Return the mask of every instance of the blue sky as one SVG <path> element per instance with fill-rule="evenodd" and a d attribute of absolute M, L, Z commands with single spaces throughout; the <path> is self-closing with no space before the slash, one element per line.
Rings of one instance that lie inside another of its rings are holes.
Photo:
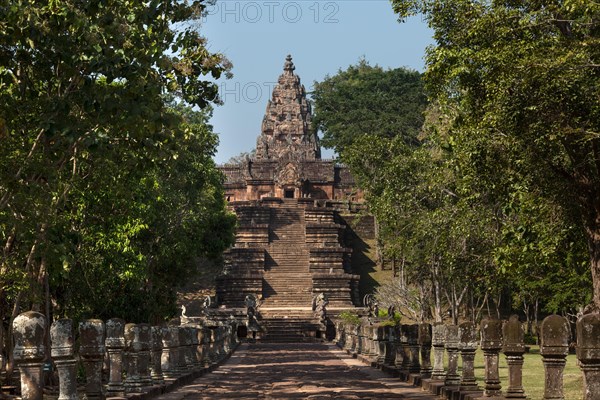
<path fill-rule="evenodd" d="M 414 18 L 399 24 L 388 0 L 297 0 L 293 1 L 283 0 L 218 0 L 214 6 L 209 7 L 208 15 L 201 23 L 200 31 L 208 40 L 208 46 L 211 51 L 224 53 L 233 64 L 233 79 L 220 81 L 220 93 L 225 105 L 216 107 L 211 121 L 221 140 L 215 162 L 222 164 L 231 157 L 254 148 L 267 102 L 271 95 L 271 90 L 282 70 L 286 54 L 291 54 L 298 74 L 309 93 L 314 81 L 320 81 L 327 75 L 334 75 L 340 68 L 345 69 L 363 57 L 371 64 L 392 68 L 403 66 L 422 71 L 424 66 L 423 56 L 427 45 L 432 43 L 431 32 L 420 18 Z M 325 150 L 323 157 L 331 157 L 332 153 Z"/>

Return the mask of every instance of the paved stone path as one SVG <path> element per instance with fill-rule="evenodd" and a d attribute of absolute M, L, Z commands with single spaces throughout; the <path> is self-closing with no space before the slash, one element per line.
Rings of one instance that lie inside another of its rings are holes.
<path fill-rule="evenodd" d="M 366 366 L 359 361 L 350 357 L 333 345 L 316 343 L 296 344 L 280 344 L 274 343 L 246 344 L 241 345 L 228 361 L 214 371 L 195 380 L 191 384 L 159 397 L 164 400 L 199 399 L 391 399 L 434 399 L 431 395 L 373 368 Z"/>

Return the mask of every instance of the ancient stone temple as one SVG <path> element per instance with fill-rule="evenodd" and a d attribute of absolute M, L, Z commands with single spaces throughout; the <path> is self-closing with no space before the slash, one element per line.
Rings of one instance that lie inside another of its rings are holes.
<path fill-rule="evenodd" d="M 359 201 L 363 199 L 346 167 L 337 164 L 331 160 L 322 160 L 318 136 L 311 128 L 311 108 L 306 98 L 306 91 L 300 81 L 300 77 L 294 73 L 295 68 L 291 56 L 287 56 L 284 66 L 284 70 L 273 90 L 272 99 L 268 102 L 265 115 L 263 119 L 261 133 L 258 138 L 254 157 L 248 157 L 243 163 L 235 165 L 227 165 L 220 167 L 226 177 L 225 190 L 229 201 L 257 200 L 266 197 L 289 198 L 304 198 Z"/>
<path fill-rule="evenodd" d="M 217 302 L 221 309 L 238 310 L 247 317 L 246 325 L 253 336 L 265 339 L 289 338 L 298 340 L 323 335 L 327 329 L 327 313 L 337 313 L 361 305 L 358 289 L 359 277 L 351 268 L 352 249 L 344 242 L 345 221 L 338 211 L 365 209 L 360 203 L 362 196 L 346 167 L 329 160 L 322 160 L 318 137 L 311 129 L 311 108 L 289 55 L 268 104 L 254 155 L 237 165 L 220 166 L 226 177 L 225 186 L 230 208 L 238 215 L 238 226 L 235 245 L 226 253 L 226 267 L 217 282 Z"/>

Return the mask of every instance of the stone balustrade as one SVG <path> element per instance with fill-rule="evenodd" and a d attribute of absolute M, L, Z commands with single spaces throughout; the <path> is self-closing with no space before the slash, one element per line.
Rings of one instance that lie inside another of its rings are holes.
<path fill-rule="evenodd" d="M 142 394 L 147 396 L 160 395 L 171 387 L 185 383 L 212 369 L 231 354 L 239 344 L 235 322 L 212 326 L 182 326 L 174 324 L 158 326 L 142 323 L 138 324 L 128 323 L 116 317 L 107 321 L 92 319 L 80 321 L 76 334 L 72 319 L 60 319 L 48 324 L 44 315 L 37 312 L 29 311 L 17 316 L 13 323 L 14 346 L 13 355 L 21 377 L 20 397 L 24 400 L 42 400 L 44 396 L 44 382 L 52 379 L 44 379 L 43 363 L 51 360 L 56 369 L 58 387 L 47 387 L 50 394 L 57 390 L 58 400 L 77 400 L 82 395 L 88 399 L 125 398 Z M 76 373 L 78 362 L 83 366 L 84 380 L 78 382 Z M 46 348 L 45 341 L 48 325 L 49 329 L 50 349 Z M 79 342 L 78 353 L 74 349 Z"/>
<path fill-rule="evenodd" d="M 336 322 L 336 339 L 337 345 L 364 362 L 388 372 L 402 380 L 422 386 L 423 390 L 441 398 L 461 400 L 527 399 L 523 384 L 523 369 L 525 348 L 523 327 L 517 316 L 513 315 L 506 321 L 490 318 L 483 319 L 478 326 L 468 321 L 457 326 L 439 323 L 412 325 L 390 325 L 389 321 L 369 321 L 365 319 L 359 325 L 341 321 Z M 542 321 L 540 336 L 540 353 L 544 367 L 545 387 L 543 400 L 564 399 L 563 386 L 563 372 L 569 347 L 572 342 L 570 325 L 564 317 L 552 314 Z M 582 371 L 583 378 L 584 400 L 598 400 L 600 395 L 600 314 L 588 314 L 579 319 L 576 326 L 576 348 L 578 363 Z M 475 372 L 475 353 L 479 347 L 484 354 L 484 377 L 479 377 L 483 384 L 481 388 L 477 383 Z M 505 356 L 508 369 L 508 385 L 503 393 L 499 372 L 499 364 L 501 353 Z M 459 357 L 462 361 L 462 374 L 458 374 Z M 444 367 L 444 356 L 447 352 L 448 366 Z M 431 351 L 432 347 L 434 361 L 431 365 Z"/>

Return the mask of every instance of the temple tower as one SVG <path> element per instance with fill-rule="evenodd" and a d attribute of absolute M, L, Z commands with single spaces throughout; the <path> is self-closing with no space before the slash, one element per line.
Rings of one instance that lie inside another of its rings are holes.
<path fill-rule="evenodd" d="M 277 85 L 273 88 L 272 99 L 268 102 L 262 124 L 261 134 L 257 140 L 255 160 L 268 160 L 291 159 L 298 160 L 317 160 L 321 158 L 320 148 L 316 132 L 311 132 L 311 108 L 306 98 L 305 88 L 300 81 L 300 77 L 294 74 L 295 67 L 292 61 L 292 57 L 288 54 L 284 66 L 284 71 L 279 77 Z"/>
<path fill-rule="evenodd" d="M 325 334 L 329 325 L 322 314 L 316 316 L 313 307 L 316 299 L 327 298 L 329 312 L 336 313 L 353 309 L 361 303 L 358 289 L 359 277 L 351 268 L 352 249 L 345 243 L 346 224 L 338 211 L 357 212 L 361 209 L 362 192 L 357 188 L 347 168 L 330 160 L 322 160 L 318 137 L 311 127 L 311 108 L 306 96 L 306 91 L 295 71 L 292 57 L 288 55 L 266 108 L 254 155 L 237 164 L 219 167 L 226 177 L 225 188 L 230 207 L 239 218 L 235 244 L 225 255 L 225 269 L 217 281 L 217 302 L 223 313 L 235 310 L 243 316 L 245 305 L 250 297 L 258 300 L 259 305 L 251 313 L 261 315 L 257 323 L 246 323 L 256 336 L 266 340 L 300 340 L 313 339 Z"/>

